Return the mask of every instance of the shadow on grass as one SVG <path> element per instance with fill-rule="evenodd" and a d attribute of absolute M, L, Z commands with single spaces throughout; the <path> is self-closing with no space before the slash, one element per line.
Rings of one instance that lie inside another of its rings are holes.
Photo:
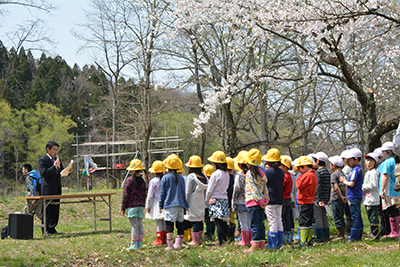
<path fill-rule="evenodd" d="M 111 231 L 105 230 L 101 231 L 98 231 L 82 232 L 69 233 L 65 233 L 58 235 L 54 235 L 46 237 L 46 239 L 50 238 L 51 239 L 64 239 L 80 237 L 98 235 L 105 235 L 122 233 L 125 234 L 130 234 L 131 232 L 132 231 L 116 230 Z M 40 237 L 35 237 L 35 239 L 39 239 L 44 240 L 43 236 L 41 234 Z"/>

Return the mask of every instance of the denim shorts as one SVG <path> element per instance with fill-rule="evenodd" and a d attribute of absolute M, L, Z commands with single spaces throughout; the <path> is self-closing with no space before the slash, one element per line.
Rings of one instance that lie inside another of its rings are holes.
<path fill-rule="evenodd" d="M 170 208 L 166 208 L 165 211 L 165 216 L 164 220 L 167 221 L 174 222 L 178 221 L 179 222 L 183 222 L 184 220 L 184 208 L 182 207 L 172 207 Z"/>

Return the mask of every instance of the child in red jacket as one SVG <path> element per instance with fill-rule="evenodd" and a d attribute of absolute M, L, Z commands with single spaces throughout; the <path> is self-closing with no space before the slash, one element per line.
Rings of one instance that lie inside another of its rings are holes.
<path fill-rule="evenodd" d="M 312 163 L 310 159 L 306 156 L 301 156 L 298 160 L 295 168 L 297 168 L 301 174 L 296 180 L 297 192 L 297 200 L 299 208 L 299 213 L 300 213 L 298 221 L 300 228 L 300 248 L 311 246 L 312 235 L 313 207 L 318 181 L 315 172 L 312 168 Z"/>

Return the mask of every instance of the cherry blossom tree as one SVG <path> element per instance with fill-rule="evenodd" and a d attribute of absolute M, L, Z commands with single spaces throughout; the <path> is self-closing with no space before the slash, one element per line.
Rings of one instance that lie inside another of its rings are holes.
<path fill-rule="evenodd" d="M 191 0 L 179 1 L 175 1 L 177 21 L 176 25 L 177 29 L 191 29 L 206 30 L 212 25 L 225 25 L 231 29 L 235 38 L 230 39 L 226 45 L 234 49 L 252 46 L 255 41 L 264 42 L 271 40 L 282 44 L 287 43 L 298 50 L 302 68 L 306 68 L 301 77 L 293 75 L 297 72 L 287 72 L 282 69 L 266 68 L 261 64 L 255 65 L 247 75 L 243 69 L 223 77 L 221 84 L 214 86 L 214 91 L 204 101 L 205 110 L 194 123 L 199 125 L 208 121 L 218 108 L 231 102 L 232 94 L 241 90 L 249 84 L 260 82 L 273 82 L 279 80 L 308 82 L 312 80 L 317 81 L 321 78 L 342 84 L 348 99 L 356 99 L 362 121 L 361 127 L 363 131 L 360 142 L 365 139 L 365 145 L 368 152 L 380 145 L 380 138 L 386 133 L 396 128 L 399 118 L 392 112 L 392 117 L 382 116 L 378 113 L 386 103 L 390 94 L 394 95 L 398 85 L 393 81 L 389 86 L 381 81 L 383 76 L 387 82 L 399 77 L 399 35 L 400 13 L 396 1 L 367 1 L 345 0 L 332 1 L 324 0 L 304 0 L 292 1 L 286 0 L 198 1 Z M 194 134 L 198 134 L 202 131 L 198 127 Z M 326 90 L 326 87 L 320 85 L 319 90 Z M 378 118 L 385 119 L 380 122 Z"/>

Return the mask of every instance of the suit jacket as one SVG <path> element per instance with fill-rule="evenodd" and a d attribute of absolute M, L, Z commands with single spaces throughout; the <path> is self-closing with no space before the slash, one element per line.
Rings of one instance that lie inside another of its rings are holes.
<path fill-rule="evenodd" d="M 60 195 L 62 194 L 61 187 L 61 171 L 63 170 L 63 166 L 61 162 L 60 163 L 60 167 L 58 168 L 55 167 L 52 161 L 47 154 L 45 155 L 39 159 L 38 164 L 39 171 L 41 176 L 41 194 L 44 195 Z"/>

